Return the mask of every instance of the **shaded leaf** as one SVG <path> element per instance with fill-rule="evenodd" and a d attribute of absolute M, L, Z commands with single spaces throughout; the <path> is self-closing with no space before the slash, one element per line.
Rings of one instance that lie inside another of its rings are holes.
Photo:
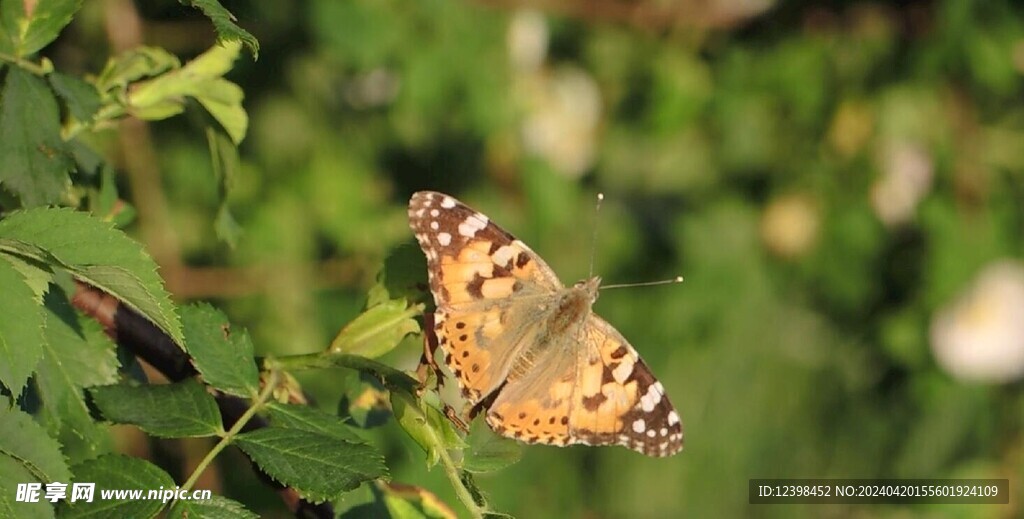
<path fill-rule="evenodd" d="M 80 8 L 81 0 L 39 0 L 34 2 L 20 1 L 0 1 L 0 52 L 20 57 L 33 54 L 56 39 L 61 30 L 71 21 L 73 15 Z"/>
<path fill-rule="evenodd" d="M 236 18 L 216 0 L 178 0 L 183 4 L 199 9 L 212 21 L 220 39 L 224 41 L 240 41 L 250 50 L 254 59 L 258 59 L 259 43 L 255 37 L 235 24 Z"/>
<path fill-rule="evenodd" d="M 71 474 L 61 453 L 59 444 L 47 435 L 45 430 L 33 420 L 31 416 L 17 409 L 11 409 L 4 405 L 0 405 L 0 458 L 6 457 L 12 459 L 30 473 L 34 480 L 42 482 L 68 482 L 71 478 Z"/>
<path fill-rule="evenodd" d="M 57 72 L 53 72 L 46 76 L 56 94 L 63 100 L 72 116 L 79 121 L 90 121 L 101 106 L 100 96 L 95 86 L 76 77 Z"/>
<path fill-rule="evenodd" d="M 260 516 L 247 509 L 239 502 L 214 494 L 210 500 L 176 500 L 168 511 L 167 517 L 173 519 L 192 519 L 196 518 L 213 519 L 256 519 Z"/>
<path fill-rule="evenodd" d="M 253 357 L 253 346 L 245 329 L 232 329 L 226 315 L 206 303 L 182 307 L 180 311 L 184 331 L 186 348 L 192 357 L 192 362 L 208 384 L 227 393 L 245 397 L 251 397 L 257 394 L 259 389 L 259 373 Z"/>
<path fill-rule="evenodd" d="M 44 81 L 17 67 L 10 67 L 0 94 L 0 155 L 3 159 L 0 163 L 0 184 L 19 197 L 24 206 L 29 207 L 58 202 L 70 184 L 69 172 L 74 167 L 66 146 L 60 135 L 60 116 L 57 102 Z M 4 6 L 21 2 L 4 2 Z"/>
<path fill-rule="evenodd" d="M 296 488 L 302 495 L 315 501 L 328 500 L 359 486 L 362 482 L 382 477 L 387 474 L 382 455 L 374 448 L 365 444 L 339 442 L 337 437 L 303 430 L 271 427 L 239 435 L 235 443 L 254 460 L 262 470 L 283 484 Z"/>
<path fill-rule="evenodd" d="M 108 442 L 107 431 L 93 420 L 83 396 L 82 386 L 113 383 L 117 378 L 117 361 L 113 344 L 108 340 L 97 340 L 96 333 L 105 338 L 95 321 L 79 318 L 69 304 L 62 290 L 53 285 L 45 298 L 46 339 L 43 355 L 33 380 L 41 402 L 39 417 L 52 436 L 61 439 L 65 454 L 83 459 L 92 458 L 105 449 Z M 91 337 L 87 339 L 81 323 L 91 327 Z"/>
<path fill-rule="evenodd" d="M 105 499 L 99 499 L 102 490 L 117 490 L 128 489 L 141 491 L 143 496 L 147 495 L 149 490 L 171 489 L 175 488 L 175 482 L 166 472 L 151 463 L 141 459 L 123 455 L 109 454 L 74 466 L 75 481 L 96 483 L 94 499 L 90 502 L 80 500 L 75 502 L 61 501 L 58 509 L 60 517 L 74 518 L 85 517 L 90 519 L 105 518 L 117 519 L 126 517 L 137 518 L 154 517 L 165 505 L 158 499 L 153 500 L 128 497 Z"/>
<path fill-rule="evenodd" d="M 522 445 L 514 441 L 495 434 L 486 424 L 484 420 L 475 420 L 472 425 L 470 433 L 467 437 L 468 447 L 464 450 L 463 468 L 468 471 L 476 473 L 493 472 L 504 468 L 519 461 L 522 455 Z"/>
<path fill-rule="evenodd" d="M 154 323 L 179 344 L 183 342 L 180 324 L 161 279 L 156 272 L 156 265 L 139 244 L 106 222 L 86 214 L 68 209 L 39 208 L 12 213 L 0 222 L 0 237 L 19 241 L 25 245 L 18 252 L 55 267 L 66 268 L 76 277 L 109 293 Z"/>
<path fill-rule="evenodd" d="M 0 292 L 4 301 L 3 309 L 0 313 L 0 382 L 16 396 L 20 393 L 43 353 L 43 317 L 42 308 L 37 302 L 33 291 L 14 267 L 6 261 L 0 261 Z"/>
<path fill-rule="evenodd" d="M 354 432 L 352 428 L 338 417 L 307 406 L 291 405 L 272 403 L 268 405 L 270 413 L 271 423 L 277 427 L 301 430 L 332 437 L 338 440 L 353 443 L 367 443 L 364 439 Z"/>
<path fill-rule="evenodd" d="M 222 431 L 221 419 L 215 400 L 205 390 L 203 385 L 191 379 L 172 384 L 132 386 L 122 385 L 101 386 L 88 389 L 94 402 L 102 412 L 105 419 L 117 423 L 133 424 L 150 434 L 161 437 L 198 437 L 214 435 Z"/>

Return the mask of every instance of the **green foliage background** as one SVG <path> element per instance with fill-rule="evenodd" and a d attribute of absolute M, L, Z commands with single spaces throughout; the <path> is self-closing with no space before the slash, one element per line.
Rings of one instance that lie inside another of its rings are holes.
<path fill-rule="evenodd" d="M 649 281 L 683 274 L 683 285 L 608 291 L 594 307 L 632 342 L 663 382 L 686 426 L 686 450 L 671 459 L 651 459 L 620 449 L 526 447 L 521 462 L 477 479 L 497 509 L 523 517 L 770 517 L 867 516 L 1008 517 L 1020 512 L 1024 402 L 1020 384 L 962 383 L 936 365 L 930 347 L 929 326 L 937 310 L 954 299 L 987 263 L 1022 254 L 1024 213 L 1024 11 L 1013 2 L 944 0 L 905 4 L 787 2 L 761 13 L 706 26 L 701 8 L 658 23 L 640 23 L 571 4 L 540 17 L 551 41 L 542 64 L 526 73 L 509 58 L 509 27 L 524 15 L 505 2 L 416 1 L 225 2 L 261 45 L 259 60 L 240 59 L 229 78 L 243 88 L 250 125 L 237 171 L 215 172 L 194 115 L 151 125 L 158 176 L 118 176 L 122 194 L 140 209 L 140 218 L 127 228 L 151 248 L 173 297 L 211 299 L 251 335 L 259 355 L 319 352 L 362 308 L 375 275 L 390 251 L 413 246 L 404 216 L 407 196 L 419 188 L 449 192 L 480 210 L 531 245 L 569 282 L 586 276 L 595 246 L 595 270 L 609 283 Z M 746 502 L 747 479 L 758 477 L 1009 477 L 1016 497 L 1010 506 L 753 507 Z M 557 139 L 592 139 L 594 158 L 577 176 L 524 145 L 522 125 L 534 114 L 556 112 L 538 85 L 564 74 L 584 74 L 599 93 L 600 118 L 591 135 L 555 135 Z M 886 175 L 892 150 L 907 150 L 927 158 L 934 175 L 905 221 L 887 225 L 872 202 L 872 187 Z M 46 54 L 71 74 L 99 70 L 108 55 L 104 2 L 90 2 Z M 138 4 L 145 41 L 187 58 L 209 48 L 214 35 L 167 1 Z M 457 502 L 440 469 L 426 470 L 419 448 L 390 420 L 372 434 L 395 481 L 422 485 L 456 508 Z M 356 376 L 326 370 L 299 378 L 328 411 L 360 387 Z M 227 480 L 225 494 L 263 513 L 280 513 L 280 504 L 258 502 L 259 483 L 248 477 Z M 94 142 L 130 170 L 132 150 L 112 131 Z M 412 340 L 384 359 L 398 368 L 412 369 L 420 352 Z M 234 249 L 224 241 L 222 203 L 223 192 L 238 232 Z M 797 210 L 778 230 L 767 215 L 778 207 Z M 791 249 L 778 241 L 809 226 L 808 238 Z M 345 496 L 341 509 L 370 498 L 366 488 Z M 163 213 L 148 206 L 153 189 L 167 201 Z M 593 207 L 598 190 L 607 196 L 596 222 Z M 246 470 L 240 457 L 223 468 L 223 474 Z"/>

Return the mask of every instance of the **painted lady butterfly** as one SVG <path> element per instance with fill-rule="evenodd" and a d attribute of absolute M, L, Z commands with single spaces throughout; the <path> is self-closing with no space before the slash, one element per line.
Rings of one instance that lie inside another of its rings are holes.
<path fill-rule="evenodd" d="M 554 444 L 623 445 L 649 456 L 669 456 L 682 450 L 683 441 L 682 423 L 660 384 L 624 337 L 590 309 L 597 297 L 600 278 L 596 277 L 565 287 L 539 255 L 484 216 L 450 196 L 434 192 L 417 192 L 411 197 L 408 210 L 410 225 L 427 259 L 429 284 L 437 307 L 434 317 L 436 337 L 465 397 L 474 409 L 486 410 L 486 421 L 496 433 L 528 443 Z"/>

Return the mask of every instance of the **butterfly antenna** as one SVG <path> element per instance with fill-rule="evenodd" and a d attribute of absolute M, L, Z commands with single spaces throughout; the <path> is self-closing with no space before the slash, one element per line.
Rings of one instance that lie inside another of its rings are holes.
<path fill-rule="evenodd" d="M 655 281 L 651 282 L 631 283 L 621 284 L 605 285 L 601 286 L 601 289 L 605 289 L 622 288 L 633 287 L 650 286 L 670 284 L 680 283 L 684 281 L 683 276 L 676 276 L 675 278 L 667 280 Z"/>
<path fill-rule="evenodd" d="M 592 246 L 589 270 L 588 279 L 593 278 L 594 272 L 594 263 L 597 246 L 598 226 L 598 221 L 599 213 L 604 196 L 603 193 L 597 193 L 597 201 L 594 215 L 592 239 Z"/>

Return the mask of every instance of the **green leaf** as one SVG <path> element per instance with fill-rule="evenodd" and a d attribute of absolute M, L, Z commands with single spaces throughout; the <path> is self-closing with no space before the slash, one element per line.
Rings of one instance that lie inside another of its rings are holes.
<path fill-rule="evenodd" d="M 46 319 L 44 352 L 33 381 L 41 403 L 38 417 L 53 437 L 61 438 L 66 455 L 73 453 L 80 459 L 93 458 L 106 448 L 108 441 L 105 429 L 95 422 L 83 397 L 82 386 L 113 383 L 117 378 L 118 363 L 112 342 L 103 335 L 95 321 L 79 317 L 70 306 L 64 293 L 59 287 L 53 285 L 45 297 Z M 88 340 L 83 325 L 91 326 Z"/>
<path fill-rule="evenodd" d="M 148 77 L 152 77 L 170 70 L 180 68 L 180 59 L 161 48 L 141 46 L 128 50 L 109 60 L 95 82 L 97 90 L 103 93 L 126 89 L 129 83 Z"/>
<path fill-rule="evenodd" d="M 453 510 L 433 493 L 423 488 L 415 486 L 392 483 L 378 485 L 384 502 L 392 519 L 453 519 L 457 517 Z"/>
<path fill-rule="evenodd" d="M 476 420 L 471 427 L 471 433 L 467 436 L 468 448 L 464 451 L 463 468 L 468 471 L 478 473 L 492 472 L 502 469 L 519 461 L 522 454 L 522 448 L 521 444 L 495 434 L 486 424 L 484 420 Z"/>
<path fill-rule="evenodd" d="M 208 384 L 227 393 L 243 397 L 253 397 L 259 392 L 259 373 L 253 357 L 253 346 L 245 329 L 231 329 L 227 318 L 222 312 L 207 304 L 184 306 L 180 309 L 184 332 L 186 348 L 192 358 L 192 362 Z"/>
<path fill-rule="evenodd" d="M 371 307 L 346 325 L 333 341 L 330 348 L 332 352 L 357 355 L 369 358 L 374 358 L 384 354 L 393 349 L 408 334 L 419 331 L 419 326 L 414 317 L 422 313 L 424 307 L 420 304 L 409 306 L 405 299 L 392 299 Z"/>
<path fill-rule="evenodd" d="M 51 85 L 58 96 L 63 100 L 72 116 L 79 121 L 90 121 L 101 106 L 100 96 L 94 85 L 75 77 L 57 72 L 52 72 L 47 77 Z"/>
<path fill-rule="evenodd" d="M 236 144 L 241 142 L 247 130 L 248 118 L 241 103 L 245 93 L 237 86 L 221 77 L 230 70 L 240 51 L 240 43 L 226 43 L 221 46 L 214 47 L 177 70 L 172 70 L 150 80 L 137 83 L 130 93 L 128 102 L 133 115 L 146 120 L 159 120 L 181 112 L 184 106 L 184 96 L 193 97 L 217 120 Z"/>
<path fill-rule="evenodd" d="M 280 404 L 275 402 L 268 405 L 270 413 L 271 423 L 277 427 L 292 429 L 296 429 L 331 437 L 344 442 L 364 444 L 365 440 L 357 434 L 340 417 L 306 406 Z"/>
<path fill-rule="evenodd" d="M 247 509 L 239 502 L 214 494 L 210 500 L 176 500 L 169 509 L 167 517 L 171 519 L 192 519 L 196 518 L 211 519 L 258 519 L 258 515 Z"/>
<path fill-rule="evenodd" d="M 53 482 L 69 482 L 71 475 L 57 442 L 47 435 L 45 430 L 33 420 L 31 416 L 17 409 L 11 409 L 4 405 L 0 405 L 0 458 L 6 457 L 12 459 L 29 472 L 34 480 L 46 483 Z"/>
<path fill-rule="evenodd" d="M 39 0 L 35 2 L 21 0 L 7 1 L 0 2 L 0 53 L 10 54 L 20 58 L 35 53 L 53 41 L 70 21 L 81 5 L 81 0 Z"/>
<path fill-rule="evenodd" d="M 53 272 L 48 266 L 33 259 L 10 254 L 0 254 L 0 257 L 7 261 L 24 278 L 25 282 L 30 288 L 35 296 L 35 301 L 42 305 L 43 297 L 47 290 L 50 282 L 53 276 Z M 4 244 L 0 244 L 0 249 L 3 249 Z"/>
<path fill-rule="evenodd" d="M 37 302 L 33 291 L 22 276 L 6 261 L 0 261 L 0 293 L 3 299 L 3 309 L 0 313 L 0 382 L 8 388 L 15 396 L 19 395 L 26 382 L 42 355 L 44 338 L 42 308 Z"/>
<path fill-rule="evenodd" d="M 178 0 L 184 5 L 189 5 L 202 11 L 213 23 L 221 41 L 240 41 L 250 50 L 254 59 L 258 59 L 259 43 L 255 37 L 234 23 L 236 18 L 216 0 Z"/>
<path fill-rule="evenodd" d="M 41 483 L 20 462 L 11 457 L 0 455 L 0 517 L 26 519 L 46 519 L 54 517 L 54 508 L 47 500 L 43 499 L 45 487 L 40 490 L 38 501 L 33 503 L 15 501 L 17 494 L 17 484 L 22 483 Z"/>
<path fill-rule="evenodd" d="M 233 216 L 228 205 L 228 199 L 236 177 L 241 167 L 241 163 L 237 147 L 231 138 L 222 131 L 211 125 L 205 129 L 213 167 L 219 186 L 220 203 L 214 225 L 218 238 L 227 243 L 231 248 L 235 248 L 242 229 Z"/>
<path fill-rule="evenodd" d="M 205 391 L 204 386 L 192 379 L 173 384 L 132 386 L 122 384 L 90 388 L 89 391 L 96 405 L 102 412 L 105 419 L 117 423 L 135 424 L 149 434 L 160 437 L 199 437 L 215 435 L 223 431 L 218 407 L 213 397 Z"/>
<path fill-rule="evenodd" d="M 24 206 L 29 207 L 58 202 L 70 184 L 69 173 L 73 167 L 73 162 L 60 135 L 60 116 L 57 103 L 45 82 L 17 67 L 10 67 L 3 88 L 0 92 L 0 158 L 0 184 L 19 197 Z"/>
<path fill-rule="evenodd" d="M 395 417 L 399 424 L 412 439 L 417 442 L 427 455 L 427 467 L 435 465 L 439 459 L 438 449 L 462 450 L 467 445 L 455 431 L 453 426 L 441 412 L 417 399 L 410 394 L 402 391 L 391 391 L 391 402 Z"/>
<path fill-rule="evenodd" d="M 335 436 L 297 429 L 270 427 L 237 436 L 236 443 L 265 472 L 279 482 L 297 489 L 300 494 L 315 501 L 323 501 L 337 497 L 343 492 L 355 489 L 363 482 L 383 477 L 387 474 L 382 455 L 374 448 L 365 444 L 358 444 L 341 441 Z"/>
<path fill-rule="evenodd" d="M 145 499 L 149 490 L 175 489 L 175 482 L 168 474 L 153 464 L 141 459 L 128 456 L 111 454 L 84 462 L 74 467 L 75 481 L 96 483 L 94 497 L 91 502 L 79 500 L 75 502 L 61 501 L 57 511 L 61 518 L 116 519 L 127 517 L 136 518 L 147 518 L 156 516 L 165 504 L 159 499 Z M 136 490 L 142 492 L 137 496 L 125 496 L 100 499 L 102 490 Z"/>
<path fill-rule="evenodd" d="M 111 223 L 72 210 L 39 208 L 12 213 L 0 222 L 0 237 L 23 242 L 27 247 L 17 251 L 49 265 L 67 269 L 76 277 L 112 295 L 154 323 L 179 344 L 183 342 L 180 324 L 161 279 L 156 272 L 156 265 L 139 244 L 128 237 L 121 231 L 113 228 Z M 30 248 L 47 252 L 49 256 L 41 257 Z M 0 246 L 11 244 L 0 242 Z"/>

